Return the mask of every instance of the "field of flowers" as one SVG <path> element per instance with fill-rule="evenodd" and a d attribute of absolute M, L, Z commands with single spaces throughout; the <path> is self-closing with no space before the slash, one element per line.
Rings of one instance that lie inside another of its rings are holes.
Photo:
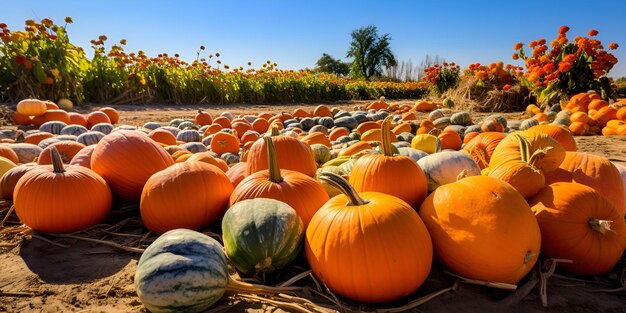
<path fill-rule="evenodd" d="M 178 55 L 161 54 L 152 58 L 141 51 L 127 53 L 124 49 L 125 39 L 105 49 L 107 38 L 104 34 L 92 41 L 93 57 L 89 59 L 84 49 L 72 44 L 66 29 L 73 19 L 66 17 L 64 26 L 58 25 L 48 18 L 39 22 L 27 20 L 23 31 L 10 30 L 5 23 L 0 24 L 0 70 L 0 102 L 15 102 L 19 99 L 30 97 L 55 100 L 66 98 L 79 102 L 121 104 L 144 103 L 190 104 L 213 103 L 258 103 L 303 102 L 373 99 L 384 95 L 389 98 L 421 98 L 428 90 L 424 83 L 408 82 L 375 82 L 357 81 L 328 74 L 279 69 L 276 63 L 268 61 L 256 69 L 248 62 L 248 68 L 241 67 L 233 68 L 221 62 L 219 53 L 205 55 L 205 46 L 199 47 L 198 58 L 191 63 L 181 60 Z"/>

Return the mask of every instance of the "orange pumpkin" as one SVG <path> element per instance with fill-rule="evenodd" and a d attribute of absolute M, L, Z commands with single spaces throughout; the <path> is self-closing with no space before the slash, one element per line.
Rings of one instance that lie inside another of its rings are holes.
<path fill-rule="evenodd" d="M 589 116 L 584 112 L 575 112 L 570 115 L 570 121 L 573 122 L 578 122 L 586 124 L 589 120 Z"/>
<path fill-rule="evenodd" d="M 310 146 L 314 144 L 320 144 L 324 145 L 328 147 L 331 147 L 331 143 L 330 141 L 323 133 L 319 132 L 312 132 L 300 139 L 303 142 L 309 145 Z"/>
<path fill-rule="evenodd" d="M 251 142 L 253 143 L 254 142 L 259 139 L 259 134 L 255 131 L 246 131 L 241 137 L 241 144 L 245 146 L 246 143 Z"/>
<path fill-rule="evenodd" d="M 257 132 L 261 134 L 266 132 L 269 128 L 269 121 L 263 118 L 257 118 L 252 124 L 252 128 Z"/>
<path fill-rule="evenodd" d="M 218 116 L 220 117 L 216 117 L 213 121 L 214 124 L 218 124 L 223 128 L 231 128 L 231 120 L 224 116 Z"/>
<path fill-rule="evenodd" d="M 12 113 L 11 117 L 13 121 L 16 125 L 30 125 L 32 122 L 32 120 L 30 116 L 22 114 L 16 111 Z"/>
<path fill-rule="evenodd" d="M 293 116 L 296 117 L 302 118 L 311 117 L 311 114 L 300 108 L 296 108 L 293 113 Z"/>
<path fill-rule="evenodd" d="M 252 124 L 250 124 L 246 122 L 233 122 L 231 126 L 236 132 L 240 138 L 248 131 L 253 129 L 251 125 Z"/>
<path fill-rule="evenodd" d="M 307 144 L 289 136 L 280 135 L 271 137 L 275 148 L 279 164 L 281 169 L 297 171 L 311 177 L 315 177 L 317 166 L 312 149 Z M 268 169 L 267 149 L 265 140 L 259 139 L 253 144 L 248 152 L 246 175 L 248 176 L 256 172 Z"/>
<path fill-rule="evenodd" d="M 457 151 L 461 149 L 462 144 L 462 140 L 460 136 L 456 131 L 450 130 L 443 130 L 438 136 L 440 143 L 441 150 L 449 149 Z"/>
<path fill-rule="evenodd" d="M 85 167 L 91 169 L 91 158 L 96 145 L 90 145 L 85 147 L 76 153 L 69 163 L 71 165 L 77 165 Z"/>
<path fill-rule="evenodd" d="M 577 122 L 573 122 L 569 125 L 569 129 L 572 133 L 573 134 L 578 136 L 587 135 L 587 134 L 589 130 L 589 126 L 587 123 Z"/>
<path fill-rule="evenodd" d="M 596 114 L 592 116 L 592 120 L 600 127 L 602 127 L 606 126 L 607 122 L 611 120 L 617 119 L 617 110 L 612 107 L 608 106 L 605 106 L 598 110 Z"/>
<path fill-rule="evenodd" d="M 38 165 L 47 165 L 52 164 L 51 155 L 50 149 L 51 150 L 53 146 L 57 151 L 63 163 L 69 163 L 72 159 L 81 149 L 85 148 L 85 145 L 74 141 L 59 141 L 50 145 L 41 151 L 37 160 Z"/>
<path fill-rule="evenodd" d="M 590 187 L 575 183 L 560 182 L 549 185 L 543 189 L 529 201 L 531 208 L 535 214 L 541 230 L 541 253 L 547 258 L 552 258 L 572 260 L 573 263 L 560 263 L 558 268 L 580 275 L 596 275 L 605 273 L 612 269 L 620 259 L 626 246 L 626 224 L 623 210 L 615 208 L 608 200 Z"/>
<path fill-rule="evenodd" d="M 104 107 L 98 110 L 106 114 L 109 118 L 111 124 L 117 124 L 119 120 L 119 113 L 116 109 L 109 107 Z"/>
<path fill-rule="evenodd" d="M 416 102 L 412 109 L 415 111 L 418 111 L 425 112 L 433 110 L 436 106 L 436 103 L 432 101 L 426 100 L 421 100 Z"/>
<path fill-rule="evenodd" d="M 71 165 L 64 168 L 63 164 L 55 148 L 50 150 L 53 166 L 37 166 L 22 176 L 15 187 L 14 196 L 15 211 L 22 222 L 34 230 L 53 233 L 71 233 L 98 224 L 108 215 L 112 205 L 112 198 L 111 191 L 104 179 L 91 170 L 84 167 Z"/>
<path fill-rule="evenodd" d="M 317 117 L 331 117 L 332 119 L 333 115 L 331 109 L 324 105 L 318 105 L 313 111 L 313 115 Z"/>
<path fill-rule="evenodd" d="M 350 133 L 350 131 L 345 128 L 341 127 L 337 127 L 330 132 L 328 136 L 330 141 L 334 141 L 343 136 L 348 136 Z"/>
<path fill-rule="evenodd" d="M 405 132 L 411 133 L 412 131 L 411 125 L 409 123 L 405 122 L 399 124 L 392 129 L 393 134 L 397 135 L 396 136 L 401 134 Z"/>
<path fill-rule="evenodd" d="M 105 112 L 99 111 L 93 111 L 87 115 L 87 128 L 91 129 L 94 125 L 101 123 L 106 123 L 110 124 L 112 122 L 111 121 L 109 117 Z"/>
<path fill-rule="evenodd" d="M 567 128 L 552 124 L 542 124 L 531 127 L 528 131 L 531 132 L 538 132 L 543 133 L 551 137 L 559 142 L 563 147 L 567 151 L 576 151 L 577 149 L 576 142 L 571 132 Z"/>
<path fill-rule="evenodd" d="M 151 176 L 146 182 L 141 195 L 140 208 L 142 220 L 148 229 L 156 233 L 161 234 L 173 229 L 182 228 L 198 230 L 212 223 L 223 215 L 227 210 L 229 197 L 233 190 L 232 184 L 222 170 L 208 163 L 195 161 L 176 164 Z"/>
<path fill-rule="evenodd" d="M 282 201 L 290 205 L 297 213 L 306 227 L 315 213 L 329 198 L 327 193 L 318 181 L 300 172 L 289 170 L 281 169 L 279 162 L 280 152 L 275 147 L 274 140 L 277 138 L 266 136 L 258 141 L 264 143 L 261 147 L 266 149 L 267 170 L 262 170 L 251 173 L 239 183 L 233 192 L 230 198 L 230 205 L 246 199 L 263 198 L 268 198 Z M 250 156 L 245 173 L 250 169 Z M 255 162 L 260 162 L 259 158 L 254 158 Z"/>
<path fill-rule="evenodd" d="M 3 157 L 11 161 L 16 164 L 20 163 L 19 162 L 19 158 L 16 152 L 7 145 L 3 144 L 4 145 L 0 145 L 0 157 Z"/>
<path fill-rule="evenodd" d="M 521 160 L 524 153 L 523 148 L 527 145 L 529 155 L 532 155 L 538 151 L 544 150 L 545 154 L 542 158 L 536 161 L 535 166 L 547 175 L 549 173 L 557 169 L 565 157 L 565 151 L 558 141 L 547 135 L 542 133 L 536 132 L 523 131 L 510 134 L 501 141 L 495 149 L 491 157 L 489 164 L 489 168 L 494 168 L 500 164 L 508 161 Z M 525 140 L 528 144 L 523 144 Z"/>
<path fill-rule="evenodd" d="M 228 169 L 225 173 L 231 182 L 234 188 L 235 187 L 236 188 L 242 180 L 246 177 L 245 175 L 246 163 L 244 162 L 238 162 Z"/>
<path fill-rule="evenodd" d="M 356 154 L 364 150 L 371 149 L 372 149 L 372 147 L 368 142 L 364 141 L 360 141 L 355 143 L 350 146 L 343 149 L 338 153 L 338 156 L 351 156 Z"/>
<path fill-rule="evenodd" d="M 75 112 L 68 112 L 68 114 L 70 118 L 70 124 L 80 125 L 86 127 L 87 127 L 88 122 L 86 117 L 83 115 L 79 113 Z"/>
<path fill-rule="evenodd" d="M 223 132 L 217 132 L 211 140 L 210 146 L 210 150 L 220 155 L 228 153 L 239 154 L 240 144 L 239 138 L 236 135 Z"/>
<path fill-rule="evenodd" d="M 158 128 L 153 130 L 147 135 L 156 142 L 161 143 L 168 145 L 177 145 L 177 141 L 175 136 L 170 131 L 160 128 Z"/>
<path fill-rule="evenodd" d="M 14 192 L 16 186 L 20 178 L 29 171 L 38 165 L 34 163 L 25 163 L 11 168 L 3 174 L 0 178 L 0 199 L 13 200 Z"/>
<path fill-rule="evenodd" d="M 206 129 L 203 135 L 205 137 L 209 135 L 215 134 L 221 131 L 222 127 L 223 129 L 222 125 L 215 123 L 213 123 Z"/>
<path fill-rule="evenodd" d="M 209 152 L 198 152 L 200 153 L 195 153 L 190 155 L 186 160 L 188 162 L 202 162 L 216 166 L 218 168 L 224 172 L 228 171 L 229 167 L 227 163 L 221 159 L 213 157 Z"/>
<path fill-rule="evenodd" d="M 477 135 L 465 145 L 461 151 L 469 155 L 477 164 L 481 170 L 488 166 L 492 155 L 497 146 L 506 136 L 506 135 L 500 132 L 486 132 L 482 133 L 477 133 Z"/>
<path fill-rule="evenodd" d="M 619 108 L 616 113 L 616 119 L 626 122 L 626 106 L 622 106 L 624 107 Z"/>
<path fill-rule="evenodd" d="M 47 107 L 45 103 L 39 100 L 35 99 L 25 99 L 18 102 L 17 107 L 17 112 L 25 116 L 39 116 L 45 114 L 47 110 Z"/>
<path fill-rule="evenodd" d="M 362 123 L 357 126 L 357 130 L 360 134 L 364 134 L 367 131 L 373 129 L 378 129 L 381 127 L 374 121 L 367 121 Z"/>
<path fill-rule="evenodd" d="M 195 124 L 202 126 L 209 125 L 213 124 L 213 120 L 210 114 L 205 112 L 201 110 L 198 110 L 197 114 L 195 116 L 194 120 Z"/>
<path fill-rule="evenodd" d="M 24 142 L 27 143 L 38 145 L 42 140 L 54 137 L 54 135 L 50 133 L 46 132 L 38 132 L 25 136 L 24 138 Z"/>
<path fill-rule="evenodd" d="M 608 199 L 617 209 L 622 211 L 623 214 L 626 213 L 626 203 L 621 175 L 616 167 L 606 158 L 583 152 L 566 152 L 565 157 L 558 169 L 549 174 L 546 174 L 547 184 L 551 184 L 557 182 L 574 182 L 588 186 L 597 191 Z"/>
<path fill-rule="evenodd" d="M 33 125 L 37 126 L 38 127 L 42 125 L 43 123 L 51 121 L 58 121 L 62 122 L 66 124 L 70 124 L 72 122 L 71 121 L 70 117 L 66 111 L 62 110 L 48 110 L 42 115 L 34 117 L 32 121 Z"/>
<path fill-rule="evenodd" d="M 503 132 L 504 130 L 504 126 L 496 119 L 491 118 L 493 119 L 488 119 L 481 123 L 481 128 L 482 132 Z"/>
<path fill-rule="evenodd" d="M 135 202 L 139 201 L 144 184 L 153 174 L 174 164 L 174 160 L 165 150 L 146 135 L 141 132 L 120 130 L 107 135 L 100 140 L 93 152 L 91 160 L 91 168 L 105 179 L 109 185 L 115 197 L 126 202 Z"/>
<path fill-rule="evenodd" d="M 407 203 L 398 198 L 378 192 L 366 192 L 359 194 L 340 176 L 330 173 L 324 173 L 319 177 L 344 193 L 331 198 L 315 215 L 306 230 L 305 245 L 306 257 L 315 276 L 323 282 L 332 291 L 356 301 L 373 303 L 391 301 L 412 293 L 427 279 L 432 263 L 432 244 L 430 236 L 419 216 Z"/>
<path fill-rule="evenodd" d="M 515 284 L 532 269 L 538 257 L 541 240 L 539 226 L 528 204 L 518 191 L 508 184 L 495 178 L 483 176 L 471 176 L 452 183 L 440 186 L 425 200 L 420 209 L 419 214 L 427 227 L 432 238 L 436 259 L 456 273 L 467 278 L 485 281 Z"/>
<path fill-rule="evenodd" d="M 597 111 L 609 105 L 609 103 L 601 99 L 594 99 L 590 101 L 588 105 L 588 110 L 595 110 Z"/>
<path fill-rule="evenodd" d="M 354 187 L 357 192 L 375 191 L 398 197 L 416 209 L 421 205 L 422 201 L 426 198 L 428 190 L 426 177 L 424 173 L 414 160 L 406 156 L 393 156 L 391 137 L 393 136 L 390 129 L 391 117 L 389 117 L 384 120 L 382 128 L 382 155 L 374 154 L 370 154 L 363 156 L 356 161 L 352 169 L 350 176 L 350 184 Z M 398 180 L 403 183 L 397 184 Z"/>

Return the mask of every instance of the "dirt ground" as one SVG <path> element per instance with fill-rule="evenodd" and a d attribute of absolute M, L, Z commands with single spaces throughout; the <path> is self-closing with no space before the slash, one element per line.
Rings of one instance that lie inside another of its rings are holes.
<path fill-rule="evenodd" d="M 13 213 L 4 227 L 0 227 L 0 312 L 147 312 L 136 296 L 133 280 L 139 254 L 120 250 L 106 245 L 77 238 L 62 238 L 39 234 L 20 233 L 19 222 Z M 575 277 L 559 272 L 548 279 L 547 288 L 548 307 L 544 308 L 541 301 L 539 268 L 521 282 L 515 292 L 463 283 L 412 310 L 426 312 L 626 312 L 626 255 L 612 271 L 600 277 Z M 290 112 L 299 107 L 311 110 L 313 105 L 294 105 L 264 106 L 239 105 L 231 106 L 117 106 L 121 113 L 120 124 L 141 125 L 148 121 L 166 122 L 174 118 L 192 118 L 199 107 L 216 115 L 227 109 L 234 114 L 250 112 Z M 295 295 L 325 306 L 331 306 L 340 311 L 373 311 L 401 307 L 430 294 L 453 286 L 458 279 L 446 273 L 440 264 L 435 263 L 428 280 L 412 295 L 391 303 L 372 306 L 361 305 L 342 298 L 338 299 L 342 308 L 319 294 L 332 298 L 323 289 L 317 290 L 316 282 L 308 276 L 293 285 L 306 287 Z M 147 232 L 140 223 L 137 207 L 117 208 L 100 228 L 76 235 L 83 238 L 103 240 L 125 245 L 146 246 L 155 236 L 143 237 Z M 576 137 L 579 150 L 608 157 L 614 162 L 626 165 L 626 137 L 596 137 Z M 217 312 L 272 312 L 293 311 L 293 309 L 229 293 L 210 310 Z M 279 281 L 285 280 L 306 270 L 306 260 L 301 256 Z M 328 103 L 327 105 L 350 109 L 365 102 Z M 0 202 L 0 220 L 7 214 L 8 204 Z M 509 113 L 508 118 L 518 117 L 520 113 Z M 477 114 L 478 118 L 486 116 Z"/>

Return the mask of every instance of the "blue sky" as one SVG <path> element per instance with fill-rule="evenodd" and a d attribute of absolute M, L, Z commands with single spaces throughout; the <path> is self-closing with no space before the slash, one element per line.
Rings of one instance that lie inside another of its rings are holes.
<path fill-rule="evenodd" d="M 499 60 L 516 64 L 511 58 L 513 45 L 518 41 L 527 42 L 544 37 L 549 41 L 556 36 L 558 27 L 566 25 L 570 26 L 569 38 L 586 34 L 589 29 L 597 29 L 600 33 L 598 37 L 603 43 L 617 42 L 622 47 L 613 52 L 620 61 L 612 71 L 610 76 L 617 77 L 626 76 L 626 0 L 595 1 L 376 1 L 164 1 L 141 1 L 125 0 L 107 1 L 31 0 L 27 1 L 3 0 L 1 6 L 0 21 L 8 24 L 11 29 L 22 28 L 24 20 L 48 17 L 60 23 L 65 16 L 71 16 L 75 22 L 68 29 L 72 41 L 83 47 L 91 54 L 89 41 L 105 33 L 110 42 L 127 39 L 126 51 L 145 50 L 151 57 L 161 52 L 179 53 L 184 60 L 194 60 L 200 44 L 207 47 L 205 54 L 220 52 L 223 63 L 233 66 L 245 65 L 249 60 L 257 67 L 268 59 L 285 69 L 312 68 L 323 52 L 345 60 L 351 31 L 362 26 L 376 25 L 381 33 L 388 33 L 392 36 L 391 47 L 398 59 L 418 64 L 426 55 L 439 56 L 466 66 L 475 62 L 486 64 Z"/>

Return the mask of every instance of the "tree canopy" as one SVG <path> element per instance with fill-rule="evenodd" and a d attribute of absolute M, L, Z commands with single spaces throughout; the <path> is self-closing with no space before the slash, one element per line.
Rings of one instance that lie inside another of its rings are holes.
<path fill-rule="evenodd" d="M 381 76 L 384 67 L 395 66 L 397 62 L 391 50 L 390 45 L 391 36 L 388 34 L 379 35 L 378 30 L 376 26 L 371 25 L 354 30 L 351 34 L 352 40 L 346 56 L 353 58 L 352 63 L 352 76 L 356 78 L 363 78 L 370 81 L 371 78 Z"/>
<path fill-rule="evenodd" d="M 322 57 L 316 62 L 317 70 L 324 73 L 332 73 L 338 76 L 347 76 L 350 72 L 350 64 L 334 58 L 328 54 L 323 53 Z"/>

